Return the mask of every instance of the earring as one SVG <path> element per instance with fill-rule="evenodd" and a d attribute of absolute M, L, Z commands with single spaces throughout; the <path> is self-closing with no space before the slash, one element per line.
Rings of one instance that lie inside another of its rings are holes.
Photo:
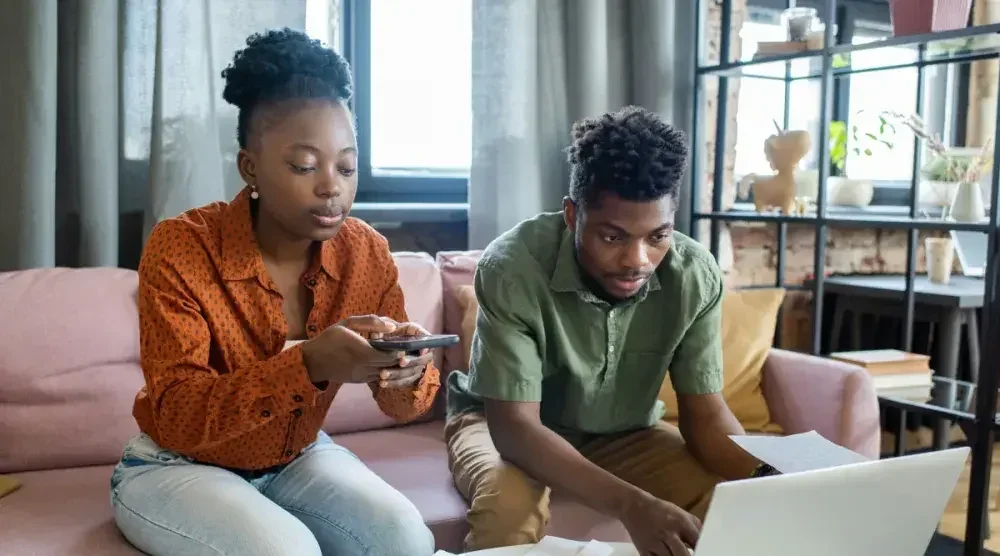
<path fill-rule="evenodd" d="M 250 198 L 255 200 L 259 198 L 259 195 L 256 189 L 256 185 L 251 184 L 250 187 L 251 189 Z"/>

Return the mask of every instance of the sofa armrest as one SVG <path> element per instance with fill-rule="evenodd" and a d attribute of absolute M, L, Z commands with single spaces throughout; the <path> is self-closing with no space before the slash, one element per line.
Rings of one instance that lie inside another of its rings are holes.
<path fill-rule="evenodd" d="M 871 377 L 860 367 L 824 358 L 772 348 L 764 365 L 762 383 L 763 393 L 773 422 L 781 426 L 786 435 L 814 430 L 826 438 L 871 459 L 877 459 L 880 453 L 881 435 L 878 400 Z"/>

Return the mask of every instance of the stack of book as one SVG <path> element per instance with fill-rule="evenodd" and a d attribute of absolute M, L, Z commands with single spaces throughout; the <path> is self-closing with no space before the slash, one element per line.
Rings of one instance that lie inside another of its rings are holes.
<path fill-rule="evenodd" d="M 929 365 L 930 356 L 889 349 L 831 353 L 830 358 L 862 367 L 871 375 L 878 395 L 904 399 L 924 403 L 931 399 L 932 379 L 933 372 Z"/>

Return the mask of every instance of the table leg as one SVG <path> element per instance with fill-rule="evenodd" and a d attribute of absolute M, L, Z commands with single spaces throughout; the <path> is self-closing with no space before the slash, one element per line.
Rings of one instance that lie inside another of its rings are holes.
<path fill-rule="evenodd" d="M 838 303 L 838 297 L 833 295 L 833 304 L 834 308 L 833 319 L 831 324 L 830 343 L 829 351 L 832 353 L 838 351 L 840 346 L 840 340 L 845 312 L 844 303 Z"/>
<path fill-rule="evenodd" d="M 960 350 L 962 317 L 960 309 L 947 309 L 943 314 L 940 322 L 938 338 L 939 352 L 939 362 L 936 371 L 936 375 L 952 379 L 956 378 Z M 950 443 L 950 432 L 951 420 L 944 418 L 936 418 L 934 422 L 933 445 L 935 450 L 945 449 Z M 955 389 L 953 385 L 939 384 L 934 389 L 934 404 L 943 407 L 953 407 L 955 400 Z"/>
<path fill-rule="evenodd" d="M 980 363 L 980 356 L 979 329 L 976 309 L 967 309 L 965 312 L 966 331 L 968 342 L 970 369 L 970 376 L 969 381 L 978 384 L 978 379 Z"/>
<path fill-rule="evenodd" d="M 852 315 L 852 332 L 851 336 L 852 340 L 852 350 L 856 351 L 861 350 L 862 343 L 861 339 L 862 335 L 863 315 L 859 312 L 855 311 Z M 876 324 L 878 321 L 877 316 L 876 318 Z"/>
<path fill-rule="evenodd" d="M 905 455 L 906 447 L 906 443 L 905 439 L 907 431 L 906 423 L 907 421 L 907 411 L 902 409 L 898 413 L 899 422 L 896 428 L 894 444 L 894 456 L 899 457 Z"/>

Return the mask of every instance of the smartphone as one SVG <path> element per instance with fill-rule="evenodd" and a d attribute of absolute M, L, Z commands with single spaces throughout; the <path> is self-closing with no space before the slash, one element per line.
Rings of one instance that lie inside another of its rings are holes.
<path fill-rule="evenodd" d="M 387 351 L 402 351 L 410 355 L 414 355 L 419 354 L 420 350 L 446 347 L 458 344 L 460 340 L 458 335 L 448 334 L 432 334 L 421 336 L 394 336 L 386 338 L 369 340 L 370 345 L 376 349 Z"/>

